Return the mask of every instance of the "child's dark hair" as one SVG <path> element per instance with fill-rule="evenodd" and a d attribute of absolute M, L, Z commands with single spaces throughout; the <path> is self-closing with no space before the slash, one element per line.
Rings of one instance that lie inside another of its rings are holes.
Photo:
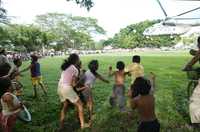
<path fill-rule="evenodd" d="M 36 62 L 38 59 L 39 58 L 35 55 L 31 55 L 32 61 Z"/>
<path fill-rule="evenodd" d="M 140 63 L 140 56 L 136 55 L 132 57 L 132 62 L 139 63 Z"/>
<path fill-rule="evenodd" d="M 98 73 L 96 72 L 98 69 L 99 63 L 98 65 L 98 60 L 93 60 L 89 62 L 88 67 L 91 72 L 95 75 Z"/>
<path fill-rule="evenodd" d="M 118 61 L 116 65 L 116 68 L 119 70 L 124 70 L 125 66 L 124 62 L 120 61 Z"/>
<path fill-rule="evenodd" d="M 0 98 L 4 93 L 8 92 L 7 91 L 11 86 L 11 80 L 8 78 L 3 78 L 5 79 L 0 79 L 0 89 L 1 87 L 0 94 Z"/>
<path fill-rule="evenodd" d="M 151 84 L 149 80 L 143 77 L 137 77 L 134 82 L 133 84 L 134 90 L 135 88 L 138 92 L 138 94 L 143 95 L 148 95 L 150 91 L 151 87 Z"/>
<path fill-rule="evenodd" d="M 18 59 L 14 59 L 13 62 L 16 66 L 20 66 L 22 62 L 21 63 L 21 59 L 17 58 Z"/>
<path fill-rule="evenodd" d="M 73 53 L 74 54 L 69 54 L 71 55 L 67 58 L 69 59 L 64 60 L 63 64 L 61 66 L 61 70 L 63 70 L 63 71 L 67 69 L 69 66 L 73 64 L 74 66 L 77 62 L 78 60 L 79 62 L 79 56 L 77 54 Z"/>
<path fill-rule="evenodd" d="M 200 48 L 200 35 L 197 39 L 197 47 Z"/>
<path fill-rule="evenodd" d="M 5 49 L 0 49 L 0 54 L 5 54 L 6 50 L 5 52 Z"/>
<path fill-rule="evenodd" d="M 0 77 L 7 75 L 11 68 L 10 64 L 9 63 L 5 63 L 1 65 L 0 66 Z"/>
<path fill-rule="evenodd" d="M 197 43 L 200 44 L 200 35 L 197 39 Z"/>

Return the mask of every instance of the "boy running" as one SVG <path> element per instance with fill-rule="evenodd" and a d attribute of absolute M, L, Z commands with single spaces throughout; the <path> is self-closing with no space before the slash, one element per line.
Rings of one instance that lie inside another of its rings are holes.
<path fill-rule="evenodd" d="M 112 106 L 116 106 L 114 105 L 119 104 L 120 112 L 125 111 L 125 87 L 124 83 L 126 74 L 124 70 L 125 66 L 124 62 L 120 61 L 118 61 L 116 65 L 117 71 L 112 72 L 112 67 L 109 67 L 109 76 L 114 76 L 115 80 L 115 85 L 114 83 L 112 97 L 110 99 L 110 103 Z"/>
<path fill-rule="evenodd" d="M 153 95 L 151 93 L 150 95 L 151 86 L 150 81 L 146 79 L 143 77 L 140 77 L 136 78 L 133 84 L 133 86 L 137 89 L 138 89 L 139 96 L 136 97 L 132 96 L 131 99 L 131 105 L 134 110 L 135 108 L 138 110 L 140 121 L 137 132 L 159 132 L 160 130 L 160 125 L 156 117 L 155 112 L 155 99 Z"/>
<path fill-rule="evenodd" d="M 93 110 L 93 101 L 92 90 L 93 84 L 94 84 L 96 79 L 102 80 L 104 82 L 109 83 L 109 81 L 103 78 L 102 75 L 100 75 L 97 71 L 99 67 L 98 61 L 97 60 L 93 60 L 91 61 L 90 61 L 88 66 L 89 70 L 85 72 L 85 73 L 82 79 L 84 80 L 84 87 L 83 87 L 79 89 L 83 89 L 82 92 L 82 94 L 87 105 L 89 112 L 89 114 L 90 124 L 91 122 Z"/>
<path fill-rule="evenodd" d="M 135 78 L 139 77 L 143 77 L 144 75 L 144 69 L 142 65 L 140 64 L 141 58 L 140 60 L 140 56 L 136 55 L 132 57 L 132 64 L 129 65 L 125 71 L 130 73 L 132 77 L 132 80 L 130 88 L 131 87 L 130 89 L 134 89 L 133 87 L 133 83 L 135 79 Z M 138 94 L 139 93 L 135 90 L 134 95 L 132 96 L 136 97 Z"/>
<path fill-rule="evenodd" d="M 32 86 L 33 84 L 34 92 L 34 98 L 38 97 L 37 96 L 37 92 L 36 88 L 37 88 L 39 84 L 42 89 L 45 95 L 47 95 L 47 90 L 44 85 L 42 81 L 42 78 L 40 70 L 40 63 L 38 63 L 38 57 L 36 55 L 32 55 L 31 58 L 31 63 L 28 67 L 21 71 L 22 72 L 26 72 L 24 71 L 30 70 L 31 74 Z"/>

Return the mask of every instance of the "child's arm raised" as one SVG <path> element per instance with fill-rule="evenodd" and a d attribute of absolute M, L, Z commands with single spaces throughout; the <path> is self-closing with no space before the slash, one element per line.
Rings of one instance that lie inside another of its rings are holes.
<path fill-rule="evenodd" d="M 130 72 L 124 72 L 125 77 L 126 75 L 130 76 L 131 75 Z"/>
<path fill-rule="evenodd" d="M 109 66 L 109 70 L 108 75 L 109 77 L 114 75 L 116 73 L 112 71 L 112 66 Z"/>
<path fill-rule="evenodd" d="M 78 88 L 76 88 L 77 91 L 81 91 L 87 89 L 85 88 L 89 88 L 85 86 Z"/>
<path fill-rule="evenodd" d="M 30 69 L 31 69 L 32 65 L 29 65 L 28 67 L 24 69 L 19 72 L 20 73 L 27 71 Z"/>
<path fill-rule="evenodd" d="M 109 81 L 107 80 L 98 73 L 97 72 L 96 76 L 98 79 L 104 82 L 109 83 Z"/>

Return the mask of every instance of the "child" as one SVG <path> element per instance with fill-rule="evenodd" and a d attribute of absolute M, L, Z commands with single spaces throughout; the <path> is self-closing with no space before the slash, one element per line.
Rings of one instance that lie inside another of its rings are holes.
<path fill-rule="evenodd" d="M 84 79 L 84 87 L 83 87 L 79 89 L 83 89 L 82 92 L 84 99 L 85 100 L 89 111 L 89 115 L 90 123 L 91 124 L 92 115 L 93 109 L 93 102 L 92 91 L 92 87 L 95 82 L 96 79 L 102 80 L 104 82 L 109 83 L 109 81 L 103 78 L 102 75 L 100 75 L 97 71 L 99 67 L 98 61 L 97 60 L 94 60 L 90 61 L 88 66 L 89 70 L 86 71 L 82 79 Z"/>
<path fill-rule="evenodd" d="M 73 87 L 74 87 L 77 81 L 78 74 L 79 72 L 77 68 L 77 67 L 80 63 L 80 59 L 78 55 L 76 54 L 70 54 L 70 55 L 67 60 L 65 60 L 63 64 L 61 66 L 62 71 L 61 76 L 59 80 L 58 87 L 57 91 L 62 105 L 62 108 L 60 116 L 60 129 L 61 131 L 64 127 L 64 122 L 65 116 L 68 106 L 69 102 L 70 102 L 77 107 L 78 111 L 79 118 L 80 122 L 80 125 L 82 129 L 86 127 L 88 127 L 88 125 L 84 123 L 84 119 L 83 106 L 81 101 L 79 97 L 76 92 L 75 92 Z"/>
<path fill-rule="evenodd" d="M 125 73 L 124 68 L 125 68 L 125 64 L 121 61 L 118 61 L 116 65 L 116 68 L 119 70 L 117 71 L 112 72 L 112 67 L 109 67 L 109 76 L 114 76 L 115 78 L 115 83 L 113 87 L 113 91 L 112 96 L 110 99 L 110 104 L 113 106 L 115 106 L 117 102 L 119 105 L 120 111 L 124 111 L 125 109 L 125 95 L 124 97 L 125 91 L 125 84 L 124 86 L 125 75 L 128 73 Z"/>
<path fill-rule="evenodd" d="M 132 77 L 132 83 L 130 87 L 131 87 L 132 90 L 133 88 L 133 83 L 135 79 L 135 78 L 139 77 L 143 77 L 144 75 L 144 69 L 142 65 L 140 63 L 140 59 L 141 61 L 140 56 L 136 55 L 132 57 L 132 64 L 129 65 L 125 71 L 130 73 Z M 133 96 L 136 97 L 138 95 L 137 91 L 135 91 Z"/>
<path fill-rule="evenodd" d="M 2 90 L 4 93 L 5 94 L 1 95 L 1 100 L 2 110 L 0 114 L 0 122 L 2 126 L 4 132 L 12 132 L 12 128 L 14 127 L 17 117 L 19 113 L 23 108 L 23 105 L 14 94 L 12 94 L 11 82 L 9 78 L 7 78 L 0 81 L 0 88 L 1 86 Z"/>
<path fill-rule="evenodd" d="M 143 77 L 137 77 L 132 85 L 138 89 L 139 96 L 136 97 L 132 96 L 131 101 L 131 105 L 134 110 L 136 108 L 138 111 L 140 120 L 140 124 L 139 124 L 137 132 L 159 132 L 160 130 L 160 125 L 156 117 L 155 112 L 155 100 L 153 95 L 151 93 L 150 95 L 151 86 L 150 81 L 146 79 Z"/>
<path fill-rule="evenodd" d="M 21 59 L 14 59 L 13 61 L 14 65 L 13 72 L 11 74 L 10 78 L 13 79 L 19 80 L 19 74 L 20 76 L 19 72 L 19 68 L 22 64 L 22 63 Z"/>
<path fill-rule="evenodd" d="M 36 99 L 37 95 L 37 91 L 36 89 L 39 84 L 42 89 L 45 95 L 47 95 L 47 90 L 44 85 L 42 81 L 42 78 L 40 70 L 40 63 L 38 63 L 38 57 L 36 55 L 32 55 L 31 58 L 31 64 L 26 68 L 19 73 L 26 71 L 30 69 L 31 75 L 32 84 L 34 89 L 34 96 Z"/>
<path fill-rule="evenodd" d="M 14 88 L 16 91 L 15 95 L 16 93 L 16 97 L 17 95 L 18 97 L 22 95 L 22 88 L 21 90 L 22 86 L 22 85 L 19 81 L 20 77 L 19 68 L 22 64 L 22 63 L 21 59 L 15 59 L 13 60 L 14 66 L 13 72 L 12 72 L 10 77 L 13 82 L 17 82 L 15 83 L 14 84 Z"/>

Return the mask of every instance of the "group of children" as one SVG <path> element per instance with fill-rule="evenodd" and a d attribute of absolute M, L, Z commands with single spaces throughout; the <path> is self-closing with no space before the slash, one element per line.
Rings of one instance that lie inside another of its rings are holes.
<path fill-rule="evenodd" d="M 114 76 L 115 83 L 114 81 L 112 96 L 110 98 L 110 103 L 112 107 L 118 105 L 121 112 L 126 112 L 125 89 L 125 79 L 127 75 L 132 76 L 132 82 L 128 94 L 130 98 L 130 103 L 132 108 L 137 109 L 140 116 L 140 123 L 138 128 L 138 132 L 159 132 L 160 125 L 155 115 L 154 104 L 153 90 L 155 76 L 151 73 L 151 80 L 144 78 L 144 69 L 140 62 L 140 56 L 133 56 L 132 61 L 133 63 L 126 68 L 124 62 L 120 61 L 117 62 L 116 67 L 117 70 L 113 71 L 113 69 L 110 65 L 108 72 L 110 76 Z M 77 108 L 80 121 L 81 128 L 90 127 L 92 123 L 93 109 L 93 95 L 92 91 L 94 83 L 98 79 L 106 83 L 110 82 L 102 76 L 102 75 L 98 73 L 99 65 L 98 60 L 93 60 L 89 62 L 88 66 L 88 70 L 83 70 L 79 56 L 76 54 L 71 54 L 64 62 L 61 66 L 62 73 L 58 85 L 58 93 L 62 106 L 60 117 L 60 129 L 63 129 L 65 116 L 69 103 L 74 104 Z M 0 122 L 2 126 L 4 132 L 11 132 L 17 118 L 19 112 L 23 109 L 23 105 L 22 101 L 18 98 L 22 93 L 21 89 L 14 87 L 16 91 L 14 95 L 13 92 L 12 80 L 19 81 L 19 77 L 21 73 L 25 71 L 30 70 L 32 83 L 34 91 L 34 97 L 37 97 L 37 86 L 41 86 L 42 89 L 45 95 L 47 94 L 47 90 L 42 82 L 42 78 L 40 70 L 40 65 L 38 62 L 38 58 L 35 54 L 30 58 L 32 58 L 31 63 L 28 67 L 20 71 L 19 68 L 22 63 L 20 59 L 14 60 L 14 66 L 12 74 L 10 74 L 9 78 L 5 77 L 8 73 L 11 67 L 7 63 L 0 65 L 0 75 L 1 99 L 1 107 Z M 89 124 L 85 123 L 83 106 L 84 102 L 86 104 L 89 115 Z"/>
<path fill-rule="evenodd" d="M 133 56 L 132 61 L 133 63 L 126 68 L 124 62 L 118 61 L 116 65 L 117 70 L 113 71 L 111 65 L 109 68 L 109 76 L 114 76 L 115 84 L 114 82 L 112 95 L 110 98 L 110 102 L 111 106 L 119 106 L 120 111 L 126 112 L 125 89 L 125 79 L 126 75 L 132 75 L 132 83 L 129 90 L 128 94 L 130 98 L 130 103 L 132 108 L 137 109 L 140 116 L 140 123 L 138 128 L 138 132 L 159 132 L 160 125 L 155 115 L 154 102 L 154 98 L 153 94 L 155 83 L 155 76 L 152 72 L 149 80 L 144 77 L 144 69 L 140 62 L 140 56 Z M 99 67 L 98 60 L 93 60 L 89 62 L 87 71 L 82 69 L 81 63 L 78 54 L 71 54 L 67 60 L 65 60 L 61 67 L 62 71 L 60 81 L 59 80 L 58 93 L 63 107 L 61 111 L 61 115 L 60 119 L 61 125 L 60 129 L 63 129 L 64 125 L 64 121 L 65 115 L 69 102 L 73 103 L 77 107 L 79 111 L 79 115 L 81 126 L 81 128 L 89 127 L 92 123 L 93 107 L 93 98 L 92 89 L 96 79 L 102 80 L 104 82 L 108 83 L 110 82 L 97 72 Z M 89 124 L 85 123 L 83 111 L 83 103 L 86 103 L 89 114 Z"/>
<path fill-rule="evenodd" d="M 38 58 L 35 54 L 30 57 L 32 58 L 31 63 L 27 68 L 21 71 L 19 69 L 23 62 L 19 59 L 14 59 L 13 64 L 15 65 L 12 65 L 6 62 L 7 63 L 1 63 L 0 68 L 0 89 L 1 87 L 0 94 L 1 101 L 0 110 L 1 110 L 0 117 L 0 124 L 3 131 L 4 132 L 12 132 L 12 128 L 14 127 L 17 117 L 18 118 L 20 111 L 24 110 L 24 105 L 22 102 L 21 94 L 22 95 L 21 83 L 19 82 L 19 78 L 22 72 L 29 70 L 30 70 L 31 74 L 31 76 L 32 84 L 34 88 L 34 97 L 38 96 L 37 95 L 36 87 L 39 85 L 41 86 L 45 94 L 45 96 L 47 92 L 41 80 L 40 66 L 41 65 L 37 62 Z M 11 73 L 10 69 L 12 69 Z"/>

